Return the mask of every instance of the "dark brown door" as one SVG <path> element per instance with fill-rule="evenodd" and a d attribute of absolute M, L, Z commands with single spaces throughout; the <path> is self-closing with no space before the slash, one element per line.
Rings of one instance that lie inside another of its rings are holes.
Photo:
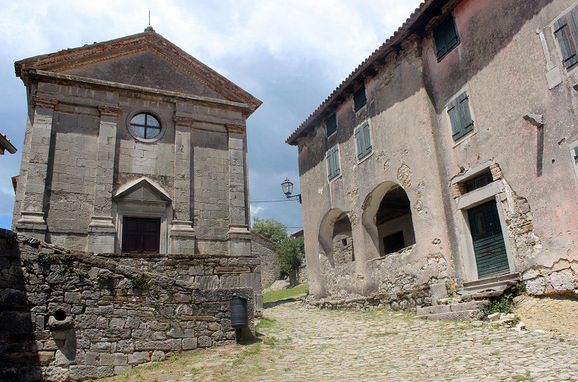
<path fill-rule="evenodd" d="M 148 218 L 143 218 L 123 217 L 123 224 L 122 252 L 127 253 L 159 253 L 160 243 L 160 219 Z"/>

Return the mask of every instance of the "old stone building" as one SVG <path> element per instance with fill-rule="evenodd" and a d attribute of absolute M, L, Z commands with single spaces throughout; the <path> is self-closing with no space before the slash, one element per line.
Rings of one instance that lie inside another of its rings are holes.
<path fill-rule="evenodd" d="M 29 109 L 21 167 L 12 225 L 21 233 L 69 248 L 100 253 L 127 252 L 152 253 L 250 254 L 246 120 L 261 102 L 174 45 L 148 27 L 144 33 L 18 61 L 15 65 L 17 75 L 26 84 Z"/>
<path fill-rule="evenodd" d="M 578 101 L 578 37 L 578 3 L 573 0 L 426 0 L 393 35 L 367 59 L 299 126 L 286 142 L 299 148 L 300 183 L 303 201 L 306 254 L 311 292 L 318 297 L 331 296 L 418 296 L 422 299 L 405 299 L 405 304 L 428 302 L 430 285 L 464 286 L 466 290 L 480 290 L 523 278 L 531 294 L 578 292 L 578 127 L 576 116 Z"/>

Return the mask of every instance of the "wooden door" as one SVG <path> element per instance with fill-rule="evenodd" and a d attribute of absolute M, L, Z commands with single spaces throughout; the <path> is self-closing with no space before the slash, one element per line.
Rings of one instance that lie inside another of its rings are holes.
<path fill-rule="evenodd" d="M 468 210 L 469 220 L 477 266 L 479 279 L 502 275 L 511 273 L 510 272 L 504 239 L 500 224 L 496 204 L 493 200 Z"/>

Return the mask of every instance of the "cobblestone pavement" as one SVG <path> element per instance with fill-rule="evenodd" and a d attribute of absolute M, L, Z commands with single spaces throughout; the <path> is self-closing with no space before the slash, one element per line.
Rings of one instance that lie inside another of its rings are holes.
<path fill-rule="evenodd" d="M 135 380 L 184 381 L 410 381 L 578 381 L 578 337 L 554 335 L 548 332 L 518 332 L 509 328 L 498 328 L 479 323 L 424 321 L 402 313 L 375 311 L 370 313 L 303 309 L 294 302 L 265 310 L 260 330 L 263 342 L 244 346 L 232 346 L 194 351 L 173 360 L 172 365 L 165 367 L 145 366 Z M 120 381 L 134 380 L 125 375 Z"/>

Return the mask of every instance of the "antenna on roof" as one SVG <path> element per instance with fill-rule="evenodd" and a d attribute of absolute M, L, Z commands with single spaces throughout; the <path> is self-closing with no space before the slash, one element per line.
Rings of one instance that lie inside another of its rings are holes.
<path fill-rule="evenodd" d="M 150 17 L 150 9 L 148 12 L 149 16 L 148 14 L 149 18 L 149 20 L 148 24 L 149 28 L 151 26 Z"/>

